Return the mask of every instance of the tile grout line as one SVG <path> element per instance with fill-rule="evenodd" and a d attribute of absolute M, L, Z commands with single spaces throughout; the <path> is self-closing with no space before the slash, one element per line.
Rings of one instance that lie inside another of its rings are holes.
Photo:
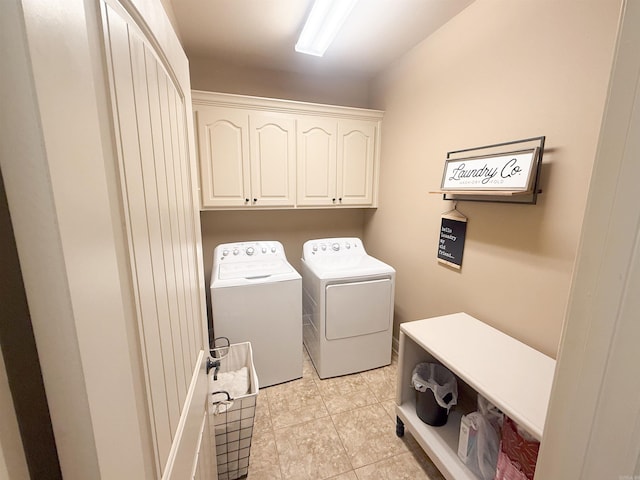
<path fill-rule="evenodd" d="M 333 476 L 334 477 L 340 475 L 345 474 L 352 471 L 357 479 L 357 474 L 350 458 L 344 442 L 341 437 L 337 427 L 334 420 L 333 415 L 329 411 L 324 398 L 320 389 L 318 388 L 318 392 L 328 414 L 341 446 L 350 465 L 352 469 Z M 317 382 L 316 382 L 314 377 L 314 381 L 318 387 Z M 322 379 L 319 379 L 319 375 L 318 377 L 319 380 L 322 381 Z M 327 477 L 330 479 L 331 477 Z"/>
<path fill-rule="evenodd" d="M 312 378 L 318 390 L 318 394 L 330 419 L 339 441 L 351 468 L 351 469 L 332 476 L 322 480 L 328 480 L 335 477 L 348 473 L 351 471 L 357 476 L 347 450 L 335 424 L 333 417 L 328 408 L 324 397 L 318 383 L 323 381 L 319 376 L 315 367 L 315 366 L 311 360 L 309 360 L 315 374 Z"/>
<path fill-rule="evenodd" d="M 274 446 L 277 463 L 280 474 L 281 479 L 284 479 L 284 473 L 282 470 L 282 464 L 280 460 L 280 456 L 278 450 L 275 432 L 275 428 L 273 422 L 273 418 L 271 410 L 271 405 L 269 401 L 269 396 L 268 391 L 266 388 L 264 391 L 266 397 L 269 420 L 271 433 L 273 437 Z"/>

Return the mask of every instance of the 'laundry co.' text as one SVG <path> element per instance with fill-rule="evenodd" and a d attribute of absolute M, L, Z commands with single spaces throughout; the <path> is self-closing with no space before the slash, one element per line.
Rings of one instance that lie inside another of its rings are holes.
<path fill-rule="evenodd" d="M 467 168 L 466 163 L 461 163 L 453 169 L 452 174 L 449 178 L 449 180 L 458 181 L 467 178 L 480 178 L 482 184 L 488 184 L 500 171 L 500 178 L 509 178 L 515 175 L 521 174 L 523 170 L 517 163 L 517 158 L 512 158 L 500 169 L 495 167 L 489 168 L 486 164 L 479 168 Z"/>
<path fill-rule="evenodd" d="M 529 182 L 535 163 L 536 149 L 528 151 L 514 152 L 493 156 L 459 159 L 447 159 L 442 182 L 442 189 L 454 190 L 459 189 L 480 189 L 484 190 L 503 189 L 525 190 L 530 187 Z"/>

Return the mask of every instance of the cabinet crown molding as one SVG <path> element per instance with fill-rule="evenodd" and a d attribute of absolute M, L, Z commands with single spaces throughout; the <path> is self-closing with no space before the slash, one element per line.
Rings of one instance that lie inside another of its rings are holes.
<path fill-rule="evenodd" d="M 305 102 L 290 100 L 222 93 L 192 90 L 192 101 L 194 105 L 211 106 L 218 106 L 232 108 L 248 108 L 252 110 L 285 113 L 292 113 L 300 115 L 327 116 L 350 119 L 382 120 L 384 112 L 379 110 Z"/>

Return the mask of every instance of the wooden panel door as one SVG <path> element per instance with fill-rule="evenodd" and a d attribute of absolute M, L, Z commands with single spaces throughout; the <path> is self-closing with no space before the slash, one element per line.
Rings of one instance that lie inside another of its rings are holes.
<path fill-rule="evenodd" d="M 295 120 L 289 116 L 273 113 L 263 113 L 251 112 L 250 117 L 250 152 L 251 174 L 251 204 L 255 206 L 295 206 L 296 137 Z"/>
<path fill-rule="evenodd" d="M 640 176 L 640 20 L 640 2 L 626 2 L 623 7 L 612 71 L 575 265 L 549 410 L 536 470 L 536 479 L 577 478 L 588 480 L 607 478 L 637 480 L 640 476 L 640 376 L 636 373 L 640 360 L 640 321 L 640 296 L 640 204 L 637 200 L 637 181 Z"/>
<path fill-rule="evenodd" d="M 248 112 L 236 109 L 220 107 L 203 107 L 196 112 L 199 149 L 201 188 L 202 207 L 239 206 L 250 204 L 251 189 L 249 139 L 249 120 Z"/>
<path fill-rule="evenodd" d="M 373 201 L 374 175 L 377 124 L 373 122 L 349 120 L 340 120 L 338 126 L 337 188 L 338 203 L 342 205 L 371 205 Z"/>
<path fill-rule="evenodd" d="M 298 181 L 297 204 L 301 206 L 323 206 L 336 204 L 337 200 L 336 191 L 336 150 L 337 120 L 320 118 L 299 118 L 297 123 Z"/>
<path fill-rule="evenodd" d="M 151 44 L 129 16 L 116 5 L 105 4 L 103 11 L 104 32 L 109 68 L 124 212 L 127 228 L 132 281 L 138 314 L 140 350 L 144 365 L 149 415 L 158 472 L 162 478 L 193 478 L 206 414 L 207 377 L 203 369 L 205 350 L 203 303 L 198 246 L 198 213 L 190 169 L 187 123 L 190 107 L 184 90 L 172 74 L 171 67 L 162 61 Z"/>
<path fill-rule="evenodd" d="M 205 308 L 202 257 L 195 174 L 195 162 L 188 63 L 159 0 L 49 0 L 2 3 L 2 34 L 10 47 L 2 61 L 7 74 L 0 83 L 3 154 L 0 160 L 42 372 L 61 471 L 65 480 L 106 479 L 147 480 L 209 478 L 207 438 L 201 442 L 207 398 Z"/>

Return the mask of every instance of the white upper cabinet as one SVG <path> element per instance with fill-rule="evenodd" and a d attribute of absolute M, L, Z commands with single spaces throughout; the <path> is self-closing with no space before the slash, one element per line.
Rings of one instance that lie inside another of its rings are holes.
<path fill-rule="evenodd" d="M 340 120 L 338 124 L 337 188 L 338 202 L 343 205 L 373 205 L 374 193 L 376 152 L 377 122 L 369 121 Z"/>
<path fill-rule="evenodd" d="M 236 206 L 242 206 L 249 203 L 251 192 L 250 163 L 249 156 L 249 120 L 248 113 L 235 109 L 216 107 L 196 111 L 200 173 L 201 198 L 203 207 Z"/>
<path fill-rule="evenodd" d="M 336 180 L 337 152 L 336 146 L 337 142 L 337 120 L 322 118 L 303 118 L 298 120 L 298 132 L 297 136 L 298 146 L 298 185 L 297 204 L 304 206 L 325 206 L 337 204 Z"/>
<path fill-rule="evenodd" d="M 251 204 L 257 206 L 288 206 L 293 207 L 295 203 L 296 142 L 295 135 L 295 120 L 283 114 L 274 113 L 250 112 L 250 127 L 251 187 Z"/>
<path fill-rule="evenodd" d="M 202 209 L 255 208 L 304 208 L 377 207 L 377 185 L 380 149 L 380 129 L 383 112 L 371 110 L 224 94 L 193 91 L 193 100 L 198 134 Z"/>
<path fill-rule="evenodd" d="M 203 207 L 286 206 L 295 206 L 295 121 L 280 114 L 253 112 L 234 108 L 218 107 L 211 107 L 196 111 L 200 162 L 201 196 Z"/>
<path fill-rule="evenodd" d="M 298 121 L 298 185 L 297 206 L 373 206 L 375 178 L 377 121 L 316 118 L 305 118 Z"/>

